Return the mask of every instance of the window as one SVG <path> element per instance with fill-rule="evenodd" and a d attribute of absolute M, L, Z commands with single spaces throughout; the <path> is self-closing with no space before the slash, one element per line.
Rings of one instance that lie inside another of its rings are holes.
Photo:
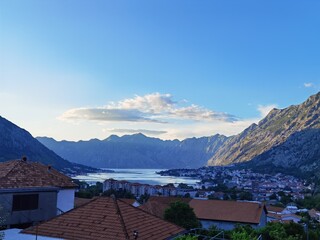
<path fill-rule="evenodd" d="M 38 208 L 38 203 L 39 195 L 37 194 L 27 194 L 25 195 L 14 195 L 13 198 L 12 211 L 33 210 Z"/>

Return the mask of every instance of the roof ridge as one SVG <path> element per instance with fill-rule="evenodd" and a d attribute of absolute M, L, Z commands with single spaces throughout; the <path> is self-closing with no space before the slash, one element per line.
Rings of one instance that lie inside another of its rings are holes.
<path fill-rule="evenodd" d="M 184 228 L 174 223 L 172 223 L 155 215 L 147 211 L 144 211 L 146 210 L 139 208 L 144 205 L 144 204 L 139 207 L 135 207 L 132 205 L 127 203 L 120 199 L 117 200 L 120 201 L 123 203 L 128 205 L 133 208 L 141 211 L 149 215 L 151 215 L 151 216 L 161 220 L 167 222 L 180 228 Z"/>
<path fill-rule="evenodd" d="M 75 207 L 68 211 L 62 213 L 58 215 L 52 217 L 43 222 L 41 222 L 33 226 L 31 226 L 22 230 L 23 231 L 29 229 L 31 229 L 38 228 L 36 227 L 45 223 L 50 220 L 59 218 L 65 215 L 69 215 L 72 211 L 73 212 L 79 208 L 89 204 L 90 203 L 94 202 L 95 201 L 100 198 L 95 198 L 97 199 L 92 199 L 92 200 L 78 207 Z"/>
<path fill-rule="evenodd" d="M 14 168 L 21 162 L 23 161 L 20 160 L 12 160 L 12 162 L 16 161 L 16 162 L 12 167 L 10 170 L 10 171 L 7 172 L 4 176 L 4 178 L 7 177 L 10 172 L 13 171 Z"/>
<path fill-rule="evenodd" d="M 120 222 L 124 232 L 126 239 L 130 239 L 129 235 L 127 231 L 123 217 L 121 213 L 121 210 L 119 206 L 117 201 L 118 201 L 115 196 L 111 196 L 111 198 L 113 201 L 117 211 L 117 213 L 120 218 Z"/>

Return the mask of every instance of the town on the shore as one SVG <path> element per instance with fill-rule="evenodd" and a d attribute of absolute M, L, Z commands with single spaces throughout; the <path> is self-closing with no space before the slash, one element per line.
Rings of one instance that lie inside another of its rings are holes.
<path fill-rule="evenodd" d="M 197 198 L 202 198 L 226 200 L 248 200 L 268 202 L 270 204 L 276 204 L 281 202 L 281 198 L 289 200 L 295 200 L 304 199 L 305 196 L 311 196 L 315 186 L 314 183 L 288 175 L 279 173 L 275 175 L 257 173 L 247 169 L 236 170 L 229 167 L 204 167 L 196 169 L 174 169 L 158 172 L 158 174 L 165 176 L 173 176 L 194 178 L 199 180 L 195 185 L 179 184 L 168 184 L 163 186 L 135 183 L 124 181 L 119 181 L 112 179 L 105 180 L 103 184 L 105 191 L 111 189 L 119 190 L 124 189 L 130 192 L 137 197 L 146 194 L 153 196 L 177 196 Z"/>

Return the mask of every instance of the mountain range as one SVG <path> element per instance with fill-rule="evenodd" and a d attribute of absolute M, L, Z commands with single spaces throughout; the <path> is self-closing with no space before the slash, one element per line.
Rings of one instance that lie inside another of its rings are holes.
<path fill-rule="evenodd" d="M 140 133 L 138 134 L 120 136 L 112 135 L 104 140 L 93 139 L 88 141 L 80 141 L 76 142 L 68 141 L 57 141 L 51 138 L 43 137 L 36 138 L 46 146 L 51 149 L 64 158 L 77 163 L 86 164 L 94 167 L 107 168 L 197 168 L 206 164 L 208 159 L 215 153 L 228 138 L 222 135 L 215 135 L 210 137 L 194 138 L 186 139 L 182 141 L 176 140 L 163 140 L 156 138 L 150 138 Z"/>
<path fill-rule="evenodd" d="M 91 167 L 84 166 L 76 163 L 72 163 L 62 158 L 55 153 L 51 150 L 50 150 L 33 137 L 30 133 L 14 124 L 6 119 L 0 116 L 0 162 L 17 159 L 21 159 L 23 157 L 27 157 L 28 160 L 40 162 L 47 165 L 50 165 L 59 170 L 65 173 L 72 174 L 77 174 L 85 172 L 92 172 L 98 170 Z"/>

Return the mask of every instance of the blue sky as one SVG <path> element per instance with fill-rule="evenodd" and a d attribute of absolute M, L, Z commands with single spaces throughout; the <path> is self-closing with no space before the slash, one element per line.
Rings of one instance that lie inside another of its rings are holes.
<path fill-rule="evenodd" d="M 229 135 L 236 134 L 252 123 L 257 122 L 273 107 L 283 108 L 293 104 L 298 104 L 320 90 L 320 4 L 319 0 L 297 1 L 293 0 L 247 1 L 185 1 L 31 1 L 1 0 L 0 8 L 0 115 L 28 130 L 35 136 L 49 136 L 59 139 L 74 140 L 96 138 L 104 139 L 111 134 L 123 135 L 138 132 L 165 139 L 206 136 L 218 133 Z"/>

